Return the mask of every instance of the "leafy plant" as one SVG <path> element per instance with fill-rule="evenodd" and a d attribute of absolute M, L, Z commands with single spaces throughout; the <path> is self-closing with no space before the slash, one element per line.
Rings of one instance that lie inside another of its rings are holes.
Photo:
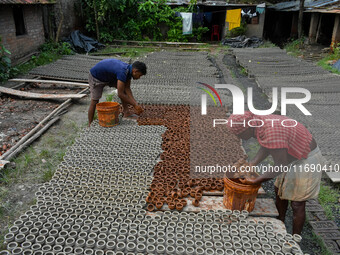
<path fill-rule="evenodd" d="M 11 55 L 11 52 L 5 48 L 5 47 L 1 42 L 2 42 L 2 38 L 0 37 L 0 82 L 2 82 L 10 78 L 12 75 L 16 70 L 16 69 L 12 67 L 11 62 L 11 60 L 8 55 Z"/>
<path fill-rule="evenodd" d="M 296 56 L 301 54 L 300 48 L 301 49 L 302 49 L 304 44 L 305 38 L 303 37 L 299 39 L 291 39 L 285 46 L 286 51 L 291 53 L 292 55 Z"/>
<path fill-rule="evenodd" d="M 199 28 L 190 35 L 182 35 L 182 18 L 174 16 L 176 12 L 192 12 L 197 3 L 197 0 L 191 0 L 188 7 L 182 7 L 172 8 L 167 4 L 167 0 L 146 0 L 142 1 L 134 0 L 116 0 L 112 1 L 106 0 L 82 0 L 82 7 L 84 11 L 87 31 L 94 34 L 96 33 L 96 21 L 99 26 L 99 38 L 104 42 L 110 42 L 115 39 L 132 40 L 157 40 L 180 41 L 185 42 L 195 37 L 198 41 L 202 40 L 202 36 L 209 28 Z"/>
<path fill-rule="evenodd" d="M 241 23 L 240 27 L 238 27 L 234 28 L 227 32 L 226 37 L 233 38 L 231 37 L 236 37 L 241 35 L 245 35 L 245 34 L 247 30 L 247 25 L 244 21 L 243 23 Z"/>

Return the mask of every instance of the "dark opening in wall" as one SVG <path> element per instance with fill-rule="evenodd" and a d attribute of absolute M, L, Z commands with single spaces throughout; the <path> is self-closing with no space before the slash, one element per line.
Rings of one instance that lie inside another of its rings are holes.
<path fill-rule="evenodd" d="M 13 9 L 13 17 L 15 22 L 16 34 L 17 36 L 26 34 L 26 30 L 25 23 L 24 19 L 23 10 L 21 6 L 14 6 Z"/>

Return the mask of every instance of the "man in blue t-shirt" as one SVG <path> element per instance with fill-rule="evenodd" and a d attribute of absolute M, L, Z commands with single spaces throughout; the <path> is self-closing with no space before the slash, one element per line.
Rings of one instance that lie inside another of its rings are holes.
<path fill-rule="evenodd" d="M 106 86 L 114 87 L 117 88 L 118 96 L 121 99 L 123 108 L 123 117 L 130 117 L 135 115 L 128 110 L 128 104 L 132 105 L 139 116 L 143 111 L 142 107 L 137 103 L 133 96 L 130 86 L 131 78 L 137 80 L 142 76 L 146 74 L 147 67 L 144 63 L 137 61 L 130 65 L 119 60 L 115 59 L 105 59 L 96 64 L 93 68 L 90 69 L 89 78 L 89 86 L 91 94 L 91 103 L 88 111 L 88 115 L 89 127 L 93 120 L 96 105 L 99 101 L 102 96 L 103 88 Z"/>

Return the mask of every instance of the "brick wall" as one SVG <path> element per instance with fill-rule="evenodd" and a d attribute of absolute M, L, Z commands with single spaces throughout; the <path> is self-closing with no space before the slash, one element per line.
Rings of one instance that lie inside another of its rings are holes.
<path fill-rule="evenodd" d="M 38 49 L 39 46 L 44 43 L 45 39 L 44 35 L 44 31 L 42 17 L 42 7 L 39 5 L 22 5 L 23 9 L 23 13 L 26 30 L 27 34 L 23 35 L 16 36 L 16 31 L 15 24 L 13 16 L 12 7 L 7 5 L 0 5 L 0 35 L 2 38 L 2 42 L 7 49 L 12 53 L 10 57 L 14 60 L 26 55 Z"/>

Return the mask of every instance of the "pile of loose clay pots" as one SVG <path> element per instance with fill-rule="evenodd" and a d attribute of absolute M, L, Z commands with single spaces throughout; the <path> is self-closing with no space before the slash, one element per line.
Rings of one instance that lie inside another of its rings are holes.
<path fill-rule="evenodd" d="M 186 106 L 166 106 L 160 105 L 154 106 L 146 104 L 144 112 L 138 120 L 139 125 L 147 125 L 157 123 L 162 123 L 168 128 L 163 135 L 163 142 L 162 147 L 164 151 L 160 157 L 162 161 L 157 164 L 154 169 L 154 177 L 150 187 L 151 190 L 146 199 L 148 211 L 160 210 L 165 203 L 172 210 L 176 210 L 181 211 L 187 204 L 186 197 L 191 196 L 193 199 L 192 204 L 198 207 L 204 191 L 222 191 L 224 187 L 223 178 L 195 178 L 191 178 L 190 171 L 190 107 Z M 240 147 L 239 141 L 234 139 L 235 143 L 230 145 Z M 243 155 L 243 151 L 240 149 L 240 155 Z"/>

